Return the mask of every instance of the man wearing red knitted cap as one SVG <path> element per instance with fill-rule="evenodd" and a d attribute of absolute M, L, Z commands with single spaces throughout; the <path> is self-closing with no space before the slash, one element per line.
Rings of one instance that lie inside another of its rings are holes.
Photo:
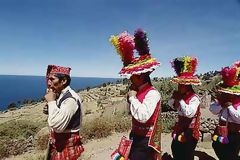
<path fill-rule="evenodd" d="M 121 33 L 117 36 L 112 36 L 111 41 L 120 55 L 122 59 L 124 67 L 120 70 L 120 75 L 128 77 L 132 83 L 130 90 L 128 93 L 128 98 L 129 107 L 132 118 L 132 128 L 130 136 L 132 143 L 131 150 L 129 148 L 130 154 L 123 154 L 120 146 L 120 153 L 113 154 L 111 159 L 115 160 L 123 158 L 127 160 L 128 158 L 131 160 L 159 160 L 161 156 L 160 153 L 161 148 L 160 147 L 161 130 L 160 109 L 161 98 L 160 93 L 151 85 L 150 75 L 160 64 L 156 59 L 151 57 L 148 46 L 148 39 L 145 32 L 139 28 L 135 33 L 134 37 L 126 32 Z M 134 58 L 134 49 L 136 49 L 139 54 L 139 57 Z M 127 148 L 123 151 L 126 153 Z"/>
<path fill-rule="evenodd" d="M 71 68 L 67 67 L 63 67 L 54 65 L 49 65 L 47 71 L 46 79 L 47 81 L 47 92 L 45 98 L 47 102 L 48 108 L 48 123 L 51 130 L 49 141 L 50 146 L 48 155 L 47 159 L 56 160 L 64 160 L 66 159 L 75 160 L 80 156 L 84 149 L 82 145 L 81 140 L 79 133 L 81 122 L 82 115 L 81 112 L 81 102 L 80 98 L 76 92 L 69 86 L 71 81 L 70 72 Z"/>

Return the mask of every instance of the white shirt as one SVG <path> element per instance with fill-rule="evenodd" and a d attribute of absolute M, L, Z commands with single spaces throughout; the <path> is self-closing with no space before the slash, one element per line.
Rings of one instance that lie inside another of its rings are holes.
<path fill-rule="evenodd" d="M 189 102 L 189 104 L 186 104 L 186 103 L 182 98 L 179 102 L 180 106 L 177 110 L 179 115 L 182 116 L 190 118 L 193 118 L 195 115 L 197 111 L 199 104 L 200 106 L 200 101 L 198 97 L 199 96 L 193 96 Z M 168 105 L 173 108 L 175 107 L 173 105 L 175 100 L 172 98 L 168 101 Z"/>
<path fill-rule="evenodd" d="M 160 101 L 161 97 L 160 93 L 156 90 L 150 90 L 145 96 L 145 97 L 142 103 L 135 97 L 133 96 L 129 97 L 130 105 L 130 110 L 133 117 L 138 121 L 142 123 L 145 123 L 150 119 L 154 112 L 158 102 Z"/>
<path fill-rule="evenodd" d="M 52 101 L 48 103 L 48 113 L 49 111 L 48 118 L 48 123 L 50 127 L 51 128 L 56 132 L 60 133 L 63 132 L 74 132 L 79 131 L 80 127 L 74 130 L 70 130 L 70 131 L 65 130 L 74 114 L 75 114 L 78 108 L 77 99 L 81 103 L 80 97 L 79 97 L 77 93 L 68 86 L 63 90 L 62 91 L 57 101 Z M 64 100 L 61 104 L 60 108 L 57 107 L 57 104 L 59 104 L 59 101 L 64 95 L 68 90 L 76 100 L 75 100 L 72 98 L 68 98 Z M 82 114 L 81 115 L 82 117 Z"/>
<path fill-rule="evenodd" d="M 222 108 L 222 106 L 217 102 L 216 102 L 212 104 L 211 105 L 209 109 L 212 113 L 216 115 L 221 116 L 220 119 L 224 121 L 226 121 L 228 117 L 228 122 L 232 122 L 235 123 L 240 124 L 240 105 L 236 107 L 238 108 L 236 109 L 231 105 L 226 108 Z M 228 112 L 229 110 L 229 114 Z M 221 112 L 223 113 L 220 113 Z"/>

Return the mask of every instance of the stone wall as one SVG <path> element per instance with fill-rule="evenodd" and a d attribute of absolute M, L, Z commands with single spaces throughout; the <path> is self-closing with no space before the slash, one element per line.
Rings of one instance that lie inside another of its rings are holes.
<path fill-rule="evenodd" d="M 201 141 L 207 141 L 211 140 L 212 134 L 213 134 L 215 129 L 218 124 L 218 119 L 208 118 L 204 118 L 202 117 L 200 121 L 201 124 L 200 129 L 200 133 Z M 171 111 L 169 112 L 165 112 L 161 113 L 162 121 L 166 121 L 170 119 L 172 119 L 176 121 L 177 117 L 177 112 Z"/>

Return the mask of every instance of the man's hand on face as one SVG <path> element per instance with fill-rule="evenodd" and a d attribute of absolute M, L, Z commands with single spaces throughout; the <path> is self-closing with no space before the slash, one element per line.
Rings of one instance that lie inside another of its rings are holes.
<path fill-rule="evenodd" d="M 130 98 L 131 97 L 136 97 L 137 92 L 133 90 L 130 90 L 128 93 L 128 97 Z"/>
<path fill-rule="evenodd" d="M 56 99 L 56 93 L 52 92 L 54 91 L 48 91 L 50 92 L 46 93 L 45 98 L 47 102 L 55 101 Z"/>

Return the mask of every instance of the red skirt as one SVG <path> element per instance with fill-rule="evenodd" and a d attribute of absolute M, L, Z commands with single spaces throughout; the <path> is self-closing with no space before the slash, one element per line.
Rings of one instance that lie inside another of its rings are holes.
<path fill-rule="evenodd" d="M 77 160 L 80 156 L 84 149 L 82 145 L 81 138 L 79 135 L 78 131 L 77 133 L 51 133 L 50 139 L 51 147 L 51 160 Z"/>

